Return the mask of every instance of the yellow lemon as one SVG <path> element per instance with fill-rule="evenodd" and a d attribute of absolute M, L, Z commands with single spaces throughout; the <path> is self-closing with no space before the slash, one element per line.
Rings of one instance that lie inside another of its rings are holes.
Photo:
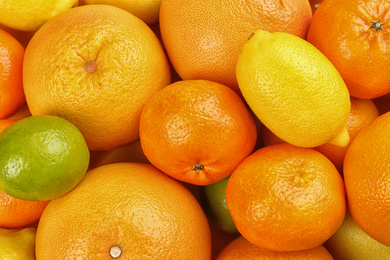
<path fill-rule="evenodd" d="M 257 30 L 245 43 L 238 59 L 236 70 L 237 79 L 243 96 L 259 120 L 277 136 L 287 142 L 300 147 L 315 147 L 329 142 L 341 146 L 346 146 L 349 142 L 349 136 L 346 129 L 346 124 L 351 107 L 349 92 L 339 73 L 329 60 L 317 49 L 305 40 L 291 34 L 279 32 L 272 33 L 261 30 Z"/>
<path fill-rule="evenodd" d="M 6 1 L 0 1 L 0 23 L 6 26 L 17 30 L 26 31 L 32 31 L 36 30 L 42 26 L 46 21 L 50 19 L 56 15 L 77 5 L 79 0 L 22 0 L 8 0 Z"/>
<path fill-rule="evenodd" d="M 0 259 L 5 260 L 35 260 L 35 248 L 36 228 L 28 227 L 29 228 L 15 229 L 10 229 L 0 228 Z"/>
<path fill-rule="evenodd" d="M 141 0 L 143 1 L 137 0 L 84 0 L 85 4 L 103 4 L 112 5 L 118 7 L 127 11 L 131 13 L 139 18 L 149 25 L 157 23 L 159 19 L 159 12 L 160 8 L 161 0 Z"/>

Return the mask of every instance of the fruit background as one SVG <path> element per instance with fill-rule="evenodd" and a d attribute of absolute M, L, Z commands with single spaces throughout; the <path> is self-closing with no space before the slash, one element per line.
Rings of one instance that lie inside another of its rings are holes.
<path fill-rule="evenodd" d="M 390 60 L 390 2 L 386 0 L 251 0 L 247 1 L 227 0 L 54 0 L 22 1 L 0 1 L 0 259 L 244 259 L 314 259 L 383 260 L 390 259 Z"/>

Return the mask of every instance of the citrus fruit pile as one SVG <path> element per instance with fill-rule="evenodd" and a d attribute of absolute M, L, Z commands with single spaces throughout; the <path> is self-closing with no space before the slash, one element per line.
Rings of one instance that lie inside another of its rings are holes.
<path fill-rule="evenodd" d="M 390 2 L 386 0 L 271 0 L 267 1 L 201 0 L 69 0 L 31 1 L 10 0 L 0 2 L 0 259 L 159 259 L 207 260 L 244 259 L 390 259 Z"/>

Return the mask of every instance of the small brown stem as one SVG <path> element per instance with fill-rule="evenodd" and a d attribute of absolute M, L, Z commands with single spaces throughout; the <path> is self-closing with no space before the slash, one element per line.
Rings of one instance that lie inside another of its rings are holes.
<path fill-rule="evenodd" d="M 193 170 L 197 172 L 204 170 L 204 166 L 202 164 L 198 163 L 194 165 L 193 166 Z"/>

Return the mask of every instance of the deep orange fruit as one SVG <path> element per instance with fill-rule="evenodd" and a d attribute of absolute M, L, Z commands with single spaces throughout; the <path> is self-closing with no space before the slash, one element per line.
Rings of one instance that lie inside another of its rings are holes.
<path fill-rule="evenodd" d="M 390 46 L 389 42 L 390 32 L 390 2 L 387 0 L 327 0 L 322 2 L 320 6 L 316 11 L 309 29 L 307 36 L 307 40 L 319 49 L 334 65 L 340 73 L 344 80 L 349 90 L 351 96 L 364 99 L 372 99 L 386 94 L 390 92 Z"/>
<path fill-rule="evenodd" d="M 229 176 L 241 161 L 253 151 L 257 138 L 257 130 L 253 117 L 241 99 L 233 90 L 222 84 L 205 80 L 188 80 L 176 82 L 166 87 L 150 98 L 145 105 L 140 118 L 140 139 L 142 148 L 146 157 L 152 164 L 165 173 L 176 179 L 197 185 L 208 185 L 219 181 Z"/>
<path fill-rule="evenodd" d="M 380 116 L 369 125 L 361 130 L 351 144 L 346 154 L 344 162 L 344 177 L 349 209 L 352 216 L 356 223 L 362 230 L 375 239 L 383 244 L 390 246 L 390 233 L 386 231 L 390 230 L 390 224 L 388 220 L 390 213 L 390 194 L 389 190 L 390 184 L 390 166 L 389 162 L 390 154 L 390 140 L 389 136 L 390 126 L 390 113 L 389 112 Z"/>
<path fill-rule="evenodd" d="M 22 69 L 24 53 L 24 47 L 10 34 L 0 28 L 0 119 L 10 116 L 18 110 L 25 102 L 25 97 L 23 89 L 22 76 Z"/>
<path fill-rule="evenodd" d="M 252 243 L 260 247 L 280 251 L 305 250 L 319 246 L 335 233 L 342 223 L 346 212 L 346 200 L 343 180 L 334 165 L 323 155 L 314 149 L 297 147 L 290 144 L 284 143 L 261 148 L 249 156 L 238 166 L 229 179 L 226 190 L 226 203 L 235 224 L 242 236 Z"/>

